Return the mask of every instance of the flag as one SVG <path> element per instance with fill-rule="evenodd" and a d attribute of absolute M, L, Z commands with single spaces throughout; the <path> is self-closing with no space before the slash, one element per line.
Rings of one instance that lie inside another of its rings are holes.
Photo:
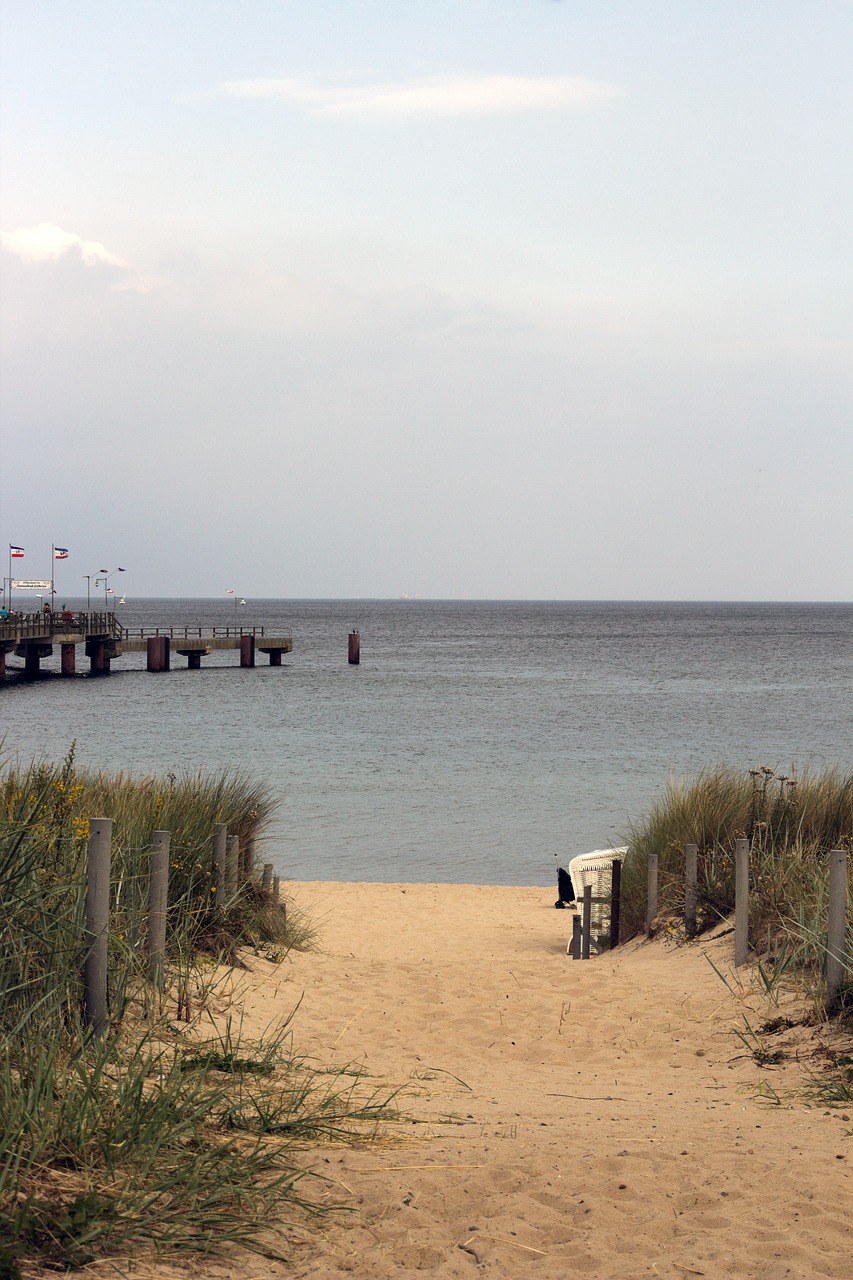
<path fill-rule="evenodd" d="M 60 547 L 56 546 L 54 549 L 54 556 L 56 560 L 62 560 L 68 558 L 69 552 L 67 548 Z"/>
<path fill-rule="evenodd" d="M 24 558 L 24 548 L 10 544 L 10 554 L 12 558 Z"/>

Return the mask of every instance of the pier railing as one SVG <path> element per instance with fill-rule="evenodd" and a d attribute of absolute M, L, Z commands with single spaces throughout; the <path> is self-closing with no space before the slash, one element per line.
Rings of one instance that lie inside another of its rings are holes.
<path fill-rule="evenodd" d="M 48 642 L 54 637 L 73 633 L 87 637 L 108 637 L 119 642 L 134 639 L 142 640 L 151 637 L 166 637 L 172 640 L 217 638 L 238 639 L 242 636 L 264 638 L 268 635 L 284 638 L 292 638 L 289 632 L 273 631 L 264 626 L 244 627 L 239 626 L 130 628 L 124 627 L 113 612 L 74 612 L 66 610 L 52 612 L 42 611 L 25 614 L 14 614 L 0 621 L 0 640 L 44 640 Z"/>
<path fill-rule="evenodd" d="M 262 638 L 269 634 L 284 638 L 291 638 L 289 632 L 283 632 L 277 629 L 273 632 L 263 626 L 249 627 L 186 627 L 130 628 L 120 628 L 120 639 L 144 639 L 161 636 L 174 639 L 238 638 L 245 635 Z"/>

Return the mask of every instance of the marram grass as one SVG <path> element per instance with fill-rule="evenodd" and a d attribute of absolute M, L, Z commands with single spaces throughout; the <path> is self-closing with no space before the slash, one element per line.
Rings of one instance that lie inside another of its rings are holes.
<path fill-rule="evenodd" d="M 211 834 L 215 821 L 244 838 L 261 836 L 272 807 L 268 791 L 240 773 L 141 779 L 75 770 L 72 752 L 61 767 L 42 762 L 0 774 L 0 891 L 4 905 L 0 941 L 0 1274 L 16 1277 L 24 1260 L 62 1269 L 142 1249 L 209 1252 L 231 1243 L 274 1252 L 285 1246 L 288 1221 L 315 1211 L 296 1152 L 305 1142 L 369 1132 L 392 1115 L 389 1097 L 366 1092 L 359 1082 L 312 1068 L 294 1051 L 286 1024 L 253 1046 L 230 1024 L 205 1040 L 205 994 L 217 969 L 211 962 L 250 944 L 275 959 L 308 939 L 308 926 L 257 886 L 245 886 L 214 910 L 210 900 Z M 81 1015 L 85 862 L 89 816 L 114 819 L 110 964 L 110 1027 L 99 1037 L 84 1027 Z M 154 829 L 172 831 L 172 856 L 166 984 L 162 994 L 148 988 L 146 930 L 149 841 Z M 194 1024 L 179 1036 L 173 1026 L 180 1020 Z"/>
<path fill-rule="evenodd" d="M 679 917 L 684 911 L 684 847 L 689 843 L 698 845 L 699 928 L 712 927 L 734 911 L 734 847 L 738 837 L 751 841 L 749 941 L 755 953 L 805 980 L 819 1006 L 826 955 L 828 854 L 831 849 L 853 850 L 853 773 L 834 769 L 786 776 L 766 766 L 743 772 L 719 766 L 668 784 L 663 798 L 629 829 L 621 886 L 621 935 L 623 940 L 642 931 L 645 925 L 648 856 L 657 852 L 659 861 L 659 917 Z M 848 879 L 848 955 L 853 955 L 853 875 Z"/>

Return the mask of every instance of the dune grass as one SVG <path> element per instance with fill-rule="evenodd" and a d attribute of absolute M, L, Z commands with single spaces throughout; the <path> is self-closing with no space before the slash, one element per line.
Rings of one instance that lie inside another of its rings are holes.
<path fill-rule="evenodd" d="M 621 932 L 623 940 L 642 931 L 645 923 L 648 854 L 656 852 L 659 859 L 659 915 L 678 918 L 684 911 L 684 845 L 690 843 L 698 845 L 699 930 L 715 925 L 734 911 L 734 841 L 742 837 L 751 841 L 749 942 L 756 953 L 766 958 L 765 972 L 797 972 L 806 982 L 819 1005 L 825 961 L 827 914 L 827 855 L 832 848 L 853 850 L 853 774 L 834 770 L 791 776 L 763 767 L 744 772 L 720 766 L 668 785 L 663 799 L 631 827 L 623 870 Z M 853 877 L 849 880 L 847 953 L 853 956 Z"/>
<path fill-rule="evenodd" d="M 222 905 L 210 907 L 210 854 L 213 822 L 222 822 L 245 837 L 259 837 L 271 810 L 269 793 L 240 774 L 158 779 L 77 772 L 71 752 L 61 767 L 42 762 L 0 776 L 0 891 L 4 905 L 0 951 L 0 1274 L 16 1276 L 24 1259 L 60 1269 L 145 1248 L 207 1252 L 235 1243 L 277 1254 L 284 1247 L 287 1220 L 315 1211 L 296 1154 L 301 1143 L 369 1131 L 390 1114 L 390 1099 L 366 1092 L 357 1081 L 319 1071 L 295 1053 L 288 1024 L 272 1028 L 260 1044 L 247 1043 L 238 1024 L 216 1025 L 206 1013 L 205 995 L 223 972 L 220 961 L 246 945 L 280 958 L 309 937 L 308 925 L 257 885 L 244 885 Z M 114 818 L 110 963 L 110 1027 L 100 1036 L 84 1026 L 81 1013 L 87 815 Z M 173 855 L 165 990 L 153 991 L 147 983 L 146 915 L 150 834 L 155 829 L 171 830 Z"/>

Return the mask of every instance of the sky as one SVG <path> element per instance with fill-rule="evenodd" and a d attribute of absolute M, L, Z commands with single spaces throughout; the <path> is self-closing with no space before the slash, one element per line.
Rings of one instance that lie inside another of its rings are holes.
<path fill-rule="evenodd" d="M 2 303 L 0 307 L 0 543 L 24 546 L 14 577 L 50 577 L 51 544 L 68 547 L 62 589 L 121 564 L 126 596 L 385 597 L 524 599 L 843 600 L 853 599 L 853 141 L 853 4 L 844 0 L 106 0 L 0 0 Z"/>

